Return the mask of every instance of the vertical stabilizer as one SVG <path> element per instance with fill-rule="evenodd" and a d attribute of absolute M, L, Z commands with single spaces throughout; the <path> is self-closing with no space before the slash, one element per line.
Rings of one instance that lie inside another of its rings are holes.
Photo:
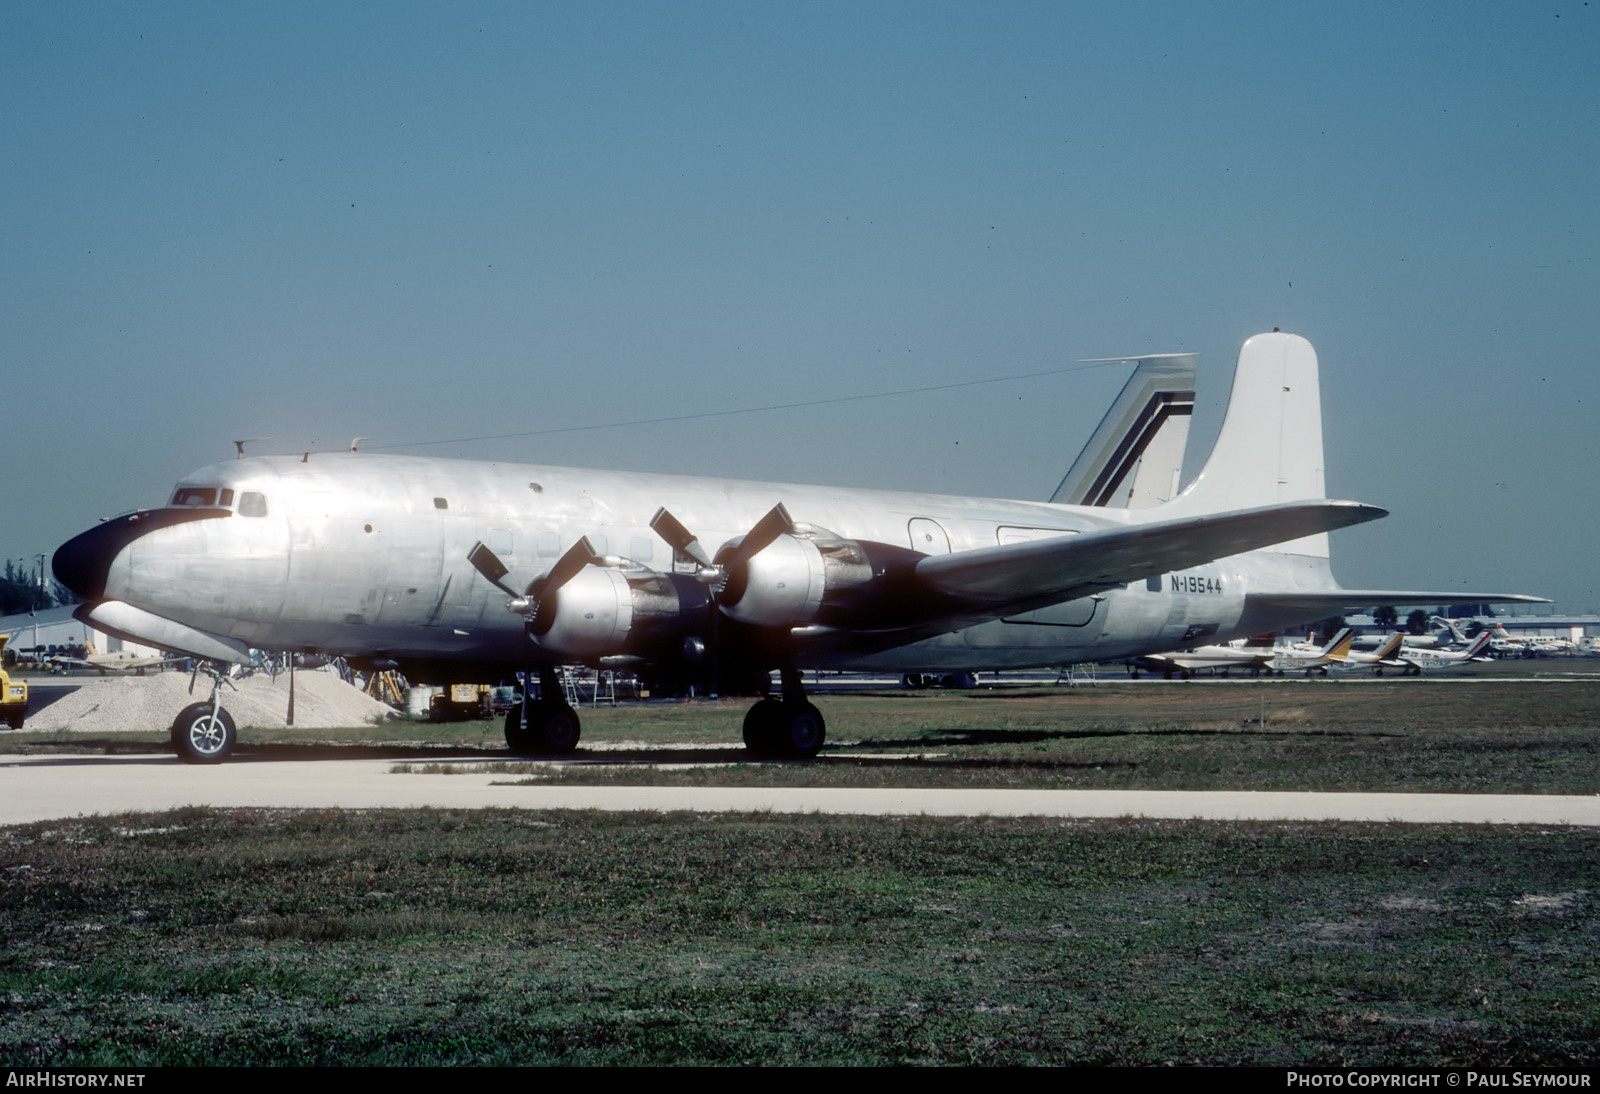
<path fill-rule="evenodd" d="M 1198 477 L 1171 504 L 1173 515 L 1227 511 L 1325 497 L 1323 453 L 1317 357 L 1309 341 L 1296 335 L 1274 332 L 1251 337 L 1240 350 L 1226 414 L 1212 451 Z M 1278 553 L 1327 558 L 1329 547 L 1324 533 L 1269 548 Z"/>
<path fill-rule="evenodd" d="M 1131 358 L 1098 359 L 1136 361 L 1138 365 L 1050 499 L 1054 503 L 1122 508 L 1146 508 L 1171 500 L 1176 494 L 1193 407 L 1197 354 L 1165 354 Z"/>

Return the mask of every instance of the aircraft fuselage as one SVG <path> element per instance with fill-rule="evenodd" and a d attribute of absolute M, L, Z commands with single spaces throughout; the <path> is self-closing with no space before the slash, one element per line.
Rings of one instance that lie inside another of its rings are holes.
<path fill-rule="evenodd" d="M 915 558 L 1128 525 L 1127 512 L 1020 501 L 367 454 L 316 454 L 306 457 L 261 457 L 211 465 L 180 479 L 170 507 L 144 514 L 145 525 L 94 529 L 63 547 L 57 572 L 89 600 L 120 603 L 241 646 L 397 661 L 416 679 L 471 678 L 489 665 L 512 671 L 530 659 L 523 617 L 506 611 L 506 598 L 467 561 L 475 542 L 485 543 L 510 571 L 505 581 L 519 589 L 546 571 L 581 537 L 587 536 L 598 555 L 622 558 L 659 573 L 693 574 L 694 564 L 651 531 L 650 517 L 664 505 L 711 546 L 741 537 L 775 502 L 782 501 L 798 521 Z M 1277 588 L 1296 581 L 1284 556 L 1254 551 L 1178 574 L 1154 574 L 1146 581 L 956 630 L 819 650 L 804 667 L 895 670 L 999 669 L 1117 658 L 1204 640 L 1217 642 L 1264 629 L 1258 615 L 1241 625 L 1246 590 L 1265 573 Z M 589 659 L 533 652 L 546 661 Z"/>

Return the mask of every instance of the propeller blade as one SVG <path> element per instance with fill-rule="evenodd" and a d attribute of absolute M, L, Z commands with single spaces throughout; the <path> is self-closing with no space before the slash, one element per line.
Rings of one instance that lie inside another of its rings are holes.
<path fill-rule="evenodd" d="M 649 525 L 674 549 L 691 558 L 702 567 L 709 567 L 713 565 L 712 559 L 699 542 L 697 537 L 691 532 L 672 514 L 663 507 L 658 509 Z"/>
<path fill-rule="evenodd" d="M 526 596 L 532 598 L 533 614 L 528 618 L 527 627 L 533 635 L 543 636 L 553 627 L 557 610 L 557 595 L 560 589 L 592 562 L 600 560 L 587 536 L 582 536 L 556 563 L 548 573 L 530 583 Z"/>
<path fill-rule="evenodd" d="M 794 532 L 795 526 L 785 506 L 780 502 L 756 523 L 744 537 L 724 564 L 727 570 L 731 572 L 767 547 L 781 535 Z"/>
<path fill-rule="evenodd" d="M 493 552 L 482 541 L 478 541 L 468 555 L 469 560 L 476 570 L 494 585 L 513 598 L 519 595 L 501 580 L 509 574 L 509 570 Z"/>
<path fill-rule="evenodd" d="M 560 558 L 546 575 L 530 584 L 526 595 L 535 595 L 542 599 L 548 598 L 591 563 L 600 559 L 587 536 L 583 536 Z"/>

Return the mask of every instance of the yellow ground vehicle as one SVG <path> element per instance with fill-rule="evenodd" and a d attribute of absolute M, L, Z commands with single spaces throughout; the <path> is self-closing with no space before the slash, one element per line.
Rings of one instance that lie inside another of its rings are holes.
<path fill-rule="evenodd" d="M 455 684 L 432 696 L 429 710 L 430 720 L 435 722 L 472 719 L 488 719 L 505 712 L 521 701 L 521 696 L 511 687 L 468 684 Z"/>
<path fill-rule="evenodd" d="M 0 635 L 0 711 L 12 729 L 22 728 L 28 705 L 28 686 L 26 681 L 19 680 L 14 683 L 4 668 L 4 652 L 10 636 Z"/>

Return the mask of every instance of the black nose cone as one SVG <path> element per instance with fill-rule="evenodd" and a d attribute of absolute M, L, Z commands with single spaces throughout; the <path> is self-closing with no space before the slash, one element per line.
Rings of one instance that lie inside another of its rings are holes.
<path fill-rule="evenodd" d="M 107 579 L 111 565 L 123 549 L 137 539 L 157 529 L 196 520 L 231 516 L 230 510 L 214 508 L 175 509 L 141 511 L 108 520 L 66 542 L 53 554 L 52 567 L 57 580 L 86 602 L 104 599 Z"/>
<path fill-rule="evenodd" d="M 106 580 L 112 561 L 130 539 L 118 534 L 120 524 L 125 517 L 117 521 L 104 523 L 73 538 L 57 549 L 51 562 L 56 579 L 76 596 L 86 601 L 96 601 L 104 598 Z"/>

